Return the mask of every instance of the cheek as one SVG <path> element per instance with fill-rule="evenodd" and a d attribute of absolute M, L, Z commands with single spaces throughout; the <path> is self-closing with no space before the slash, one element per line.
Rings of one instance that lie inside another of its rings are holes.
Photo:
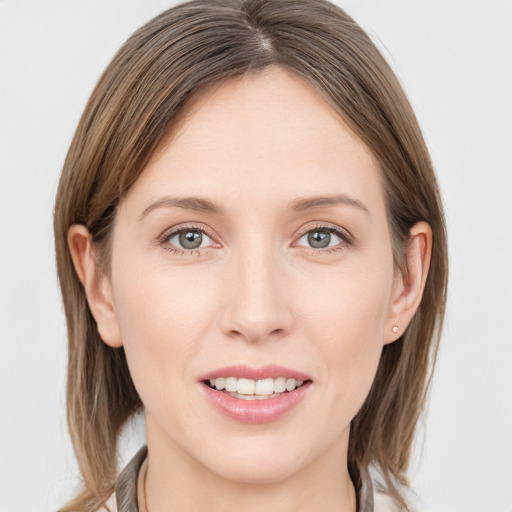
<path fill-rule="evenodd" d="M 328 292 L 319 293 L 320 287 L 316 287 L 317 292 L 307 296 L 302 315 L 307 329 L 307 337 L 315 341 L 315 347 L 317 358 L 324 366 L 320 373 L 322 380 L 331 390 L 325 396 L 336 396 L 334 403 L 347 408 L 336 412 L 350 421 L 362 405 L 369 391 L 376 372 L 383 346 L 383 334 L 388 312 L 392 282 L 392 262 L 382 263 L 371 266 L 365 265 L 363 270 L 357 266 L 324 283 Z"/>
<path fill-rule="evenodd" d="M 193 360 L 199 351 L 211 325 L 211 312 L 207 304 L 213 304 L 214 286 L 197 273 L 169 269 L 161 266 L 149 266 L 134 261 L 117 265 L 118 273 L 113 278 L 115 307 L 130 371 L 136 387 L 143 401 L 147 405 L 156 400 L 167 403 L 169 388 L 179 389 L 193 378 L 187 374 L 187 362 Z"/>

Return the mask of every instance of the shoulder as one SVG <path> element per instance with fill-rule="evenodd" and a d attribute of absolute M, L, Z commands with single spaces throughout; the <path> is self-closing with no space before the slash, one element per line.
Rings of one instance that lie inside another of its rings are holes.
<path fill-rule="evenodd" d="M 399 512 L 402 510 L 395 502 L 390 496 L 382 492 L 375 492 L 374 497 L 374 512 Z M 429 511 L 422 502 L 418 500 L 418 498 L 413 495 L 412 501 L 414 501 L 414 507 L 409 510 L 416 512 L 429 512 Z"/>
<path fill-rule="evenodd" d="M 95 512 L 118 512 L 116 499 L 115 494 L 114 492 L 110 497 L 105 504 L 106 505 Z"/>
<path fill-rule="evenodd" d="M 374 496 L 374 512 L 398 512 L 398 509 L 391 498 L 387 494 L 376 492 Z"/>

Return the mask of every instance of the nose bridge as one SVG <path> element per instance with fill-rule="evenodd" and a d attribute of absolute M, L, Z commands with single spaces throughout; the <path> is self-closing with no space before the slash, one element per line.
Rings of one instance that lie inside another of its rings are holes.
<path fill-rule="evenodd" d="M 289 332 L 292 317 L 284 283 L 285 276 L 280 270 L 280 262 L 277 254 L 269 240 L 262 241 L 262 237 L 254 237 L 252 241 L 234 250 L 230 263 L 230 277 L 231 283 L 229 296 L 223 314 L 222 328 L 224 332 L 231 336 L 241 337 L 251 342 L 263 340 L 269 337 L 282 336 Z"/>

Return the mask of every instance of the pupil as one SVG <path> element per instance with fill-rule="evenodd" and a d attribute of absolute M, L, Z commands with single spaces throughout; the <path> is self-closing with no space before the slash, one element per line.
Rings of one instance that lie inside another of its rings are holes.
<path fill-rule="evenodd" d="M 180 243 L 184 248 L 189 249 L 195 249 L 201 246 L 202 240 L 202 233 L 195 231 L 187 231 L 180 233 L 179 238 Z"/>
<path fill-rule="evenodd" d="M 324 248 L 329 246 L 331 235 L 329 232 L 323 231 L 315 231 L 308 234 L 308 241 L 312 248 Z"/>

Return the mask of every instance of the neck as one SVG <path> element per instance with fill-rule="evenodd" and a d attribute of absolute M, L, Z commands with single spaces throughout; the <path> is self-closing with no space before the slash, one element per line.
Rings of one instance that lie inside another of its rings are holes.
<path fill-rule="evenodd" d="M 145 488 L 147 512 L 165 512 L 172 504 L 172 509 L 184 512 L 207 510 L 213 512 L 254 512 L 266 509 L 275 512 L 356 512 L 356 494 L 347 469 L 348 434 L 318 458 L 298 471 L 277 481 L 260 483 L 234 481 L 223 477 L 192 457 L 166 436 L 162 438 L 161 433 L 146 417 L 148 456 Z"/>

